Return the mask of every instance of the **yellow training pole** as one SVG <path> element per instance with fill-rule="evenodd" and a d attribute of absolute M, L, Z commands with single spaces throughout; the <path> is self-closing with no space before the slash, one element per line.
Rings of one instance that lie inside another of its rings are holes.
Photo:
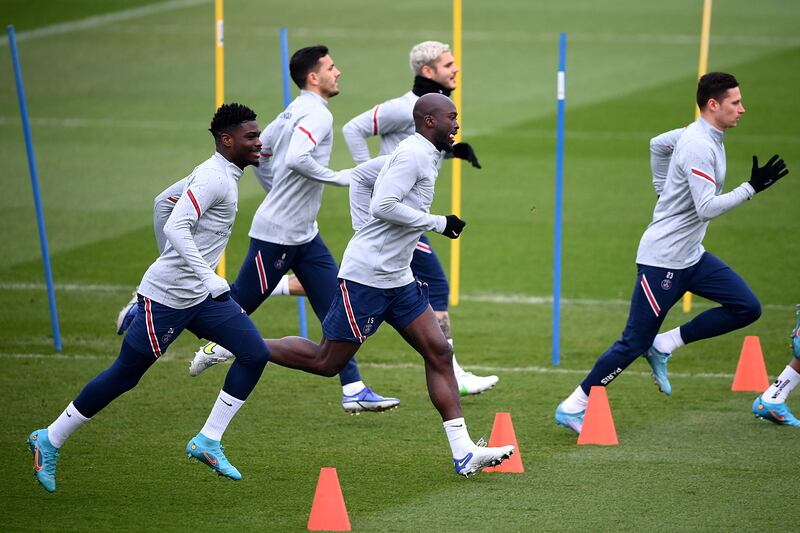
<path fill-rule="evenodd" d="M 451 243 L 450 282 L 451 287 L 450 296 L 450 305 L 455 306 L 459 304 L 460 274 L 460 239 L 453 239 Z M 453 0 L 453 54 L 456 65 L 462 68 L 462 5 L 461 0 Z M 452 213 L 461 217 L 461 160 L 457 158 L 452 158 Z M 460 69 L 456 76 L 457 89 L 451 95 L 459 115 L 459 123 L 463 128 L 463 115 L 461 115 L 462 103 L 461 95 L 462 75 Z M 455 144 L 461 141 L 461 128 L 455 137 Z"/>
<path fill-rule="evenodd" d="M 223 28 L 224 24 L 223 17 L 223 0 L 215 0 L 215 66 L 216 88 L 215 112 L 224 102 L 224 33 Z M 217 268 L 217 274 L 225 279 L 226 275 L 226 254 L 224 250 Z"/>
<path fill-rule="evenodd" d="M 699 62 L 698 75 L 698 79 L 704 75 L 707 71 L 707 66 L 709 42 L 712 4 L 712 0 L 704 0 L 703 16 L 702 23 Z M 684 295 L 682 308 L 685 313 L 691 312 L 692 308 L 692 293 L 688 292 Z M 699 118 L 700 114 L 700 109 L 695 104 L 695 119 Z"/>

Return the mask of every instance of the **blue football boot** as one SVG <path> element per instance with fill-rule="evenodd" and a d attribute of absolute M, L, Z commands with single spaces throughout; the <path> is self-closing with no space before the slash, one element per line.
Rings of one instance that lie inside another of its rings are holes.
<path fill-rule="evenodd" d="M 32 453 L 34 457 L 34 475 L 43 488 L 49 492 L 55 492 L 56 488 L 56 482 L 55 478 L 57 462 L 59 454 L 59 449 L 53 446 L 48 439 L 48 429 L 39 429 L 30 434 L 27 441 Z"/>
<path fill-rule="evenodd" d="M 343 395 L 342 402 L 343 409 L 348 413 L 353 414 L 357 414 L 363 411 L 379 412 L 395 408 L 400 404 L 399 398 L 383 397 L 373 391 L 368 387 L 364 387 L 360 392 L 355 395 Z"/>
<path fill-rule="evenodd" d="M 198 433 L 198 435 L 189 441 L 186 446 L 187 457 L 195 459 L 207 465 L 220 476 L 224 476 L 234 480 L 240 480 L 242 477 L 240 473 L 227 459 L 224 454 L 224 449 L 220 442 L 215 440 L 210 439 L 201 433 Z"/>
<path fill-rule="evenodd" d="M 651 346 L 644 355 L 652 370 L 651 374 L 660 391 L 670 396 L 672 391 L 667 372 L 667 363 L 671 356 L 671 353 L 663 353 Z"/>
<path fill-rule="evenodd" d="M 585 410 L 575 413 L 568 413 L 562 409 L 563 403 L 558 405 L 555 414 L 555 420 L 557 424 L 572 430 L 578 434 L 581 432 L 585 414 Z"/>
<path fill-rule="evenodd" d="M 784 425 L 800 427 L 800 421 L 791 412 L 785 403 L 774 404 L 763 401 L 761 395 L 754 400 L 752 409 L 755 416 L 762 419 L 767 420 L 779 425 Z"/>

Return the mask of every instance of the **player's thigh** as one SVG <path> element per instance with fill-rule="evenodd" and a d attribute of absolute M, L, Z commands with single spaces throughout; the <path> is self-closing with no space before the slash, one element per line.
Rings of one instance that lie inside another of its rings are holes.
<path fill-rule="evenodd" d="M 232 299 L 218 302 L 208 297 L 200 310 L 187 325 L 187 329 L 199 337 L 216 343 L 231 351 L 236 357 L 251 356 L 263 357 L 268 352 L 262 336 L 250 318 L 236 301 Z"/>
<path fill-rule="evenodd" d="M 138 294 L 138 313 L 126 332 L 125 339 L 129 346 L 138 352 L 145 354 L 152 354 L 156 358 L 161 357 L 167 350 L 169 346 L 185 328 L 197 311 L 197 306 L 186 309 L 174 309 L 155 302 L 146 297 Z"/>
<path fill-rule="evenodd" d="M 362 343 L 375 332 L 384 320 L 385 313 L 392 300 L 390 295 L 385 291 L 346 280 L 339 280 L 333 300 L 327 313 L 322 323 L 323 334 L 326 339 L 332 341 L 342 341 Z"/>
<path fill-rule="evenodd" d="M 735 271 L 722 261 L 706 251 L 701 259 L 693 273 L 689 289 L 695 294 L 724 305 L 739 305 L 749 307 L 760 307 L 757 297 L 744 279 Z"/>
<path fill-rule="evenodd" d="M 291 262 L 296 252 L 296 247 L 270 243 L 251 238 L 248 253 L 231 288 L 231 295 L 242 307 L 249 314 L 255 311 L 258 307 L 272 292 L 283 275 L 289 270 Z"/>
<path fill-rule="evenodd" d="M 302 246 L 292 264 L 292 269 L 305 290 L 307 296 L 318 319 L 322 322 L 331 306 L 337 292 L 338 282 L 337 276 L 338 272 L 338 267 L 331 253 L 320 236 L 318 234 L 314 240 Z"/>

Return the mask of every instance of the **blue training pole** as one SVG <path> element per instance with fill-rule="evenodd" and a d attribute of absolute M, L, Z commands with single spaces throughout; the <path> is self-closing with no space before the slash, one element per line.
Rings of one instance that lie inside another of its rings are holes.
<path fill-rule="evenodd" d="M 55 351 L 60 352 L 62 347 L 55 296 L 45 225 L 38 181 L 38 176 L 34 154 L 32 139 L 24 90 L 21 70 L 15 38 L 14 26 L 10 24 L 7 28 L 14 72 L 28 160 L 35 206 L 36 210 L 41 249 L 47 288 Z"/>
<path fill-rule="evenodd" d="M 291 102 L 290 78 L 289 65 L 288 32 L 287 28 L 280 28 L 280 40 L 281 46 L 282 68 L 284 106 L 287 107 Z M 304 297 L 297 297 L 299 327 L 301 337 L 308 338 L 305 299 Z"/>
<path fill-rule="evenodd" d="M 559 67 L 557 79 L 557 135 L 556 158 L 555 195 L 554 247 L 553 300 L 552 360 L 555 367 L 560 364 L 560 312 L 561 278 L 562 232 L 563 175 L 564 137 L 565 91 L 566 82 L 565 69 L 566 48 L 567 34 L 563 32 L 560 34 L 559 53 Z"/>

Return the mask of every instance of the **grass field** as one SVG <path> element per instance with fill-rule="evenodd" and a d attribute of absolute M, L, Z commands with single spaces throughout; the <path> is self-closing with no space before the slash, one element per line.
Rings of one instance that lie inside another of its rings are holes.
<path fill-rule="evenodd" d="M 364 378 L 375 390 L 402 398 L 399 410 L 379 415 L 346 416 L 341 410 L 339 382 L 271 366 L 225 436 L 226 452 L 246 478 L 237 484 L 212 477 L 205 467 L 185 460 L 182 446 L 202 425 L 225 375 L 223 368 L 189 379 L 185 367 L 199 341 L 184 334 L 132 392 L 115 402 L 72 437 L 60 456 L 57 494 L 46 494 L 34 482 L 25 438 L 31 430 L 47 425 L 92 377 L 112 363 L 120 344 L 112 322 L 154 256 L 152 197 L 209 156 L 214 148 L 206 129 L 214 108 L 213 1 L 0 1 L 0 22 L 16 24 L 42 189 L 64 345 L 61 355 L 53 352 L 35 219 L 7 41 L 0 41 L 0 223 L 5 234 L 0 270 L 0 388 L 3 392 L 0 447 L 6 460 L 0 496 L 2 530 L 304 530 L 320 467 L 337 467 L 354 531 L 549 531 L 553 530 L 762 531 L 787 529 L 800 483 L 793 465 L 800 447 L 798 430 L 755 421 L 749 409 L 755 393 L 731 393 L 730 386 L 744 335 L 759 335 L 770 376 L 777 376 L 790 358 L 787 341 L 800 291 L 796 263 L 800 186 L 800 35 L 800 4 L 782 1 L 719 0 L 714 4 L 709 69 L 731 71 L 740 79 L 746 114 L 727 136 L 727 191 L 749 177 L 751 155 L 782 154 L 792 172 L 783 182 L 712 223 L 704 245 L 744 276 L 764 304 L 762 319 L 743 330 L 685 347 L 670 362 L 674 392 L 668 400 L 651 384 L 646 363 L 637 360 L 608 391 L 620 442 L 616 447 L 577 447 L 575 436 L 552 422 L 553 411 L 622 330 L 632 285 L 638 239 L 650 219 L 655 199 L 649 176 L 648 138 L 692 120 L 702 1 L 469 1 L 464 5 L 463 134 L 477 151 L 484 169 L 464 168 L 463 216 L 469 223 L 462 242 L 461 304 L 451 310 L 457 354 L 463 366 L 502 378 L 495 391 L 462 400 L 472 438 L 488 433 L 496 412 L 511 412 L 526 473 L 481 475 L 469 481 L 455 477 L 440 420 L 428 401 L 420 359 L 386 326 L 359 353 Z M 330 102 L 337 129 L 358 112 L 409 89 L 408 48 L 424 39 L 451 41 L 450 2 L 256 2 L 226 1 L 226 98 L 253 106 L 263 127 L 282 108 L 278 27 L 289 27 L 291 49 L 324 41 L 342 71 L 341 94 Z M 555 91 L 558 31 L 568 32 L 562 365 L 550 365 Z M 330 189 L 319 217 L 322 235 L 338 258 L 351 234 L 346 191 Z M 238 221 L 228 251 L 230 281 L 246 253 L 248 225 L 262 197 L 248 170 L 241 184 Z M 295 301 L 275 297 L 252 317 L 266 337 L 285 336 L 297 331 Z M 434 212 L 450 212 L 449 168 L 441 173 Z M 344 168 L 351 163 L 341 135 L 337 133 L 331 167 Z M 433 245 L 447 266 L 450 243 L 433 235 Z M 689 318 L 676 307 L 664 327 L 675 327 Z M 320 324 L 310 320 L 310 334 L 319 337 Z M 694 314 L 711 305 L 699 299 Z M 788 405 L 800 412 L 797 393 Z"/>

